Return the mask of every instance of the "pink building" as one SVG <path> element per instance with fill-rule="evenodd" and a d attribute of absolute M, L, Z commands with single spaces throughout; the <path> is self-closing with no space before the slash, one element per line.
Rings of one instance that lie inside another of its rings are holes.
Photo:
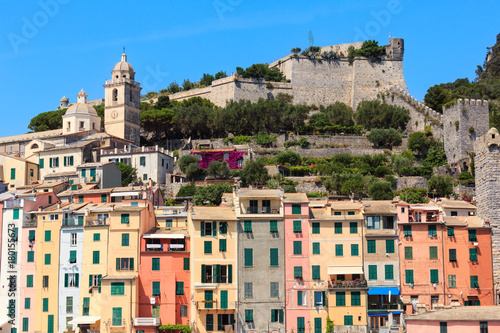
<path fill-rule="evenodd" d="M 285 270 L 286 304 L 286 327 L 292 329 L 296 332 L 300 332 L 301 324 L 310 322 L 310 313 L 312 306 L 310 284 L 311 281 L 309 255 L 309 214 L 308 199 L 305 193 L 286 193 L 284 198 L 285 250 Z M 301 278 L 297 278 L 300 269 Z"/>

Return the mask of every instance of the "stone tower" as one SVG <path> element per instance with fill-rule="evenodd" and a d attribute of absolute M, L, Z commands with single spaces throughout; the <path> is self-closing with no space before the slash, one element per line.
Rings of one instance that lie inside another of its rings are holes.
<path fill-rule="evenodd" d="M 473 145 L 476 153 L 475 160 L 476 197 L 479 216 L 490 223 L 492 231 L 492 255 L 493 265 L 494 285 L 496 293 L 496 298 L 497 305 L 499 301 L 500 277 L 500 134 L 496 128 L 491 128 L 486 134 L 478 138 Z"/>
<path fill-rule="evenodd" d="M 486 134 L 489 128 L 489 105 L 488 101 L 477 100 L 461 99 L 449 107 L 444 107 L 442 116 L 444 139 L 444 146 L 447 158 L 450 164 L 458 162 L 463 159 L 468 157 L 468 153 L 473 151 L 473 145 L 476 138 Z"/>
<path fill-rule="evenodd" d="M 104 86 L 105 90 L 105 132 L 112 135 L 132 141 L 135 145 L 140 146 L 140 94 L 141 88 L 139 82 L 134 81 L 135 77 L 135 73 L 131 64 L 127 62 L 127 56 L 124 52 L 121 57 L 121 61 L 116 64 L 111 72 L 112 76 L 111 80 L 107 80 Z"/>
<path fill-rule="evenodd" d="M 395 60 L 402 61 L 404 57 L 404 39 L 400 38 L 394 38 L 390 39 L 390 41 L 388 47 L 387 45 L 386 52 L 387 56 L 393 60 Z"/>

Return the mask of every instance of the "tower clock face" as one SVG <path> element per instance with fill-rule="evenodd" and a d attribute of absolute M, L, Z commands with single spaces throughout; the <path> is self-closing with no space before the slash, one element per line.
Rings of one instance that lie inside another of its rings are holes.
<path fill-rule="evenodd" d="M 111 114 L 111 118 L 114 119 L 116 119 L 118 116 L 118 112 L 117 111 L 113 111 Z"/>

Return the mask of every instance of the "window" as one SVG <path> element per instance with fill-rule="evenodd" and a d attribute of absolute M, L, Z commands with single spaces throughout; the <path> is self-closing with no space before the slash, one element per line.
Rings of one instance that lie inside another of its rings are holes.
<path fill-rule="evenodd" d="M 294 278 L 298 279 L 302 279 L 302 267 L 300 266 L 295 266 L 294 269 Z"/>
<path fill-rule="evenodd" d="M 394 253 L 395 253 L 394 240 L 386 240 L 386 252 L 387 254 Z"/>
<path fill-rule="evenodd" d="M 456 288 L 456 275 L 448 275 L 448 287 L 451 288 Z"/>
<path fill-rule="evenodd" d="M 304 333 L 305 331 L 305 318 L 303 317 L 297 317 L 297 333 Z"/>
<path fill-rule="evenodd" d="M 33 287 L 33 275 L 27 275 L 26 287 Z"/>
<path fill-rule="evenodd" d="M 343 213 L 339 211 L 335 211 L 334 214 L 334 216 L 341 216 L 342 214 Z"/>
<path fill-rule="evenodd" d="M 34 262 L 34 251 L 28 251 L 27 254 L 27 262 Z"/>
<path fill-rule="evenodd" d="M 348 326 L 349 325 L 353 325 L 353 316 L 351 315 L 344 315 L 344 325 Z"/>
<path fill-rule="evenodd" d="M 244 266 L 247 267 L 252 267 L 253 265 L 253 249 L 251 248 L 245 248 L 244 251 Z"/>
<path fill-rule="evenodd" d="M 312 245 L 313 251 L 312 249 L 313 254 L 320 254 L 320 243 L 318 242 L 314 242 Z"/>
<path fill-rule="evenodd" d="M 22 331 L 24 332 L 28 332 L 29 330 L 29 318 L 25 317 L 24 317 L 22 321 Z"/>
<path fill-rule="evenodd" d="M 299 204 L 292 204 L 292 214 L 294 215 L 301 214 L 301 205 Z"/>
<path fill-rule="evenodd" d="M 160 269 L 160 258 L 152 258 L 152 270 L 155 271 L 159 271 Z"/>
<path fill-rule="evenodd" d="M 146 164 L 146 158 L 145 156 L 141 156 L 140 159 L 140 166 L 145 166 Z"/>
<path fill-rule="evenodd" d="M 409 260 L 413 259 L 412 248 L 413 247 L 405 247 L 404 250 L 405 255 L 405 259 Z"/>
<path fill-rule="evenodd" d="M 160 296 L 160 281 L 153 281 L 152 284 L 152 296 Z"/>
<path fill-rule="evenodd" d="M 472 289 L 479 288 L 478 276 L 470 276 L 471 287 Z"/>
<path fill-rule="evenodd" d="M 296 255 L 302 255 L 302 242 L 300 241 L 293 241 L 293 254 Z"/>
<path fill-rule="evenodd" d="M 455 235 L 454 231 L 454 227 L 448 227 L 447 232 L 448 237 L 454 237 Z"/>
<path fill-rule="evenodd" d="M 217 222 L 203 222 L 202 220 L 200 227 L 201 232 L 201 236 L 217 236 Z"/>
<path fill-rule="evenodd" d="M 477 242 L 477 238 L 476 231 L 475 229 L 471 230 L 468 230 L 469 237 L 469 241 L 472 242 Z"/>
<path fill-rule="evenodd" d="M 227 243 L 226 239 L 219 239 L 219 251 L 222 252 L 226 252 L 227 250 Z"/>
<path fill-rule="evenodd" d="M 369 280 L 377 280 L 377 265 L 370 265 L 368 266 L 369 270 Z"/>
<path fill-rule="evenodd" d="M 271 201 L 269 200 L 262 200 L 262 212 L 268 214 L 272 213 L 271 212 Z"/>
<path fill-rule="evenodd" d="M 300 220 L 294 220 L 293 223 L 293 232 L 296 233 L 302 233 L 301 222 Z"/>
<path fill-rule="evenodd" d="M 394 269 L 393 265 L 385 265 L 385 279 L 388 280 L 393 280 L 394 278 Z"/>
<path fill-rule="evenodd" d="M 359 254 L 359 248 L 358 244 L 351 244 L 351 256 L 358 256 Z"/>
<path fill-rule="evenodd" d="M 16 169 L 15 168 L 11 168 L 11 175 L 10 179 L 13 180 L 15 180 Z"/>
<path fill-rule="evenodd" d="M 48 312 L 48 308 L 49 300 L 48 298 L 43 298 L 42 303 L 43 303 L 42 306 L 42 311 L 44 312 Z"/>
<path fill-rule="evenodd" d="M 50 265 L 51 263 L 51 254 L 45 254 L 44 260 L 44 264 L 46 265 Z"/>
<path fill-rule="evenodd" d="M 32 242 L 35 240 L 36 231 L 34 230 L 29 230 L 29 235 L 28 239 L 31 243 Z"/>
<path fill-rule="evenodd" d="M 212 252 L 212 242 L 210 241 L 204 241 L 204 253 L 207 254 L 211 254 Z"/>
<path fill-rule="evenodd" d="M 380 217 L 378 216 L 367 216 L 366 221 L 367 219 L 367 229 L 380 229 Z"/>
<path fill-rule="evenodd" d="M 187 310 L 187 305 L 181 305 L 180 308 L 180 317 L 187 317 L 188 309 Z"/>
<path fill-rule="evenodd" d="M 306 292 L 301 290 L 298 290 L 297 293 L 297 305 L 300 306 L 305 306 L 307 303 Z"/>
<path fill-rule="evenodd" d="M 122 308 L 120 307 L 113 307 L 112 310 L 112 326 L 122 326 Z"/>
<path fill-rule="evenodd" d="M 176 295 L 184 295 L 184 282 L 182 281 L 176 281 Z"/>
<path fill-rule="evenodd" d="M 433 283 L 439 283 L 439 279 L 438 270 L 436 269 L 431 269 L 430 272 L 430 282 Z"/>
<path fill-rule="evenodd" d="M 440 333 L 446 333 L 448 332 L 447 327 L 447 322 L 440 322 Z"/>
<path fill-rule="evenodd" d="M 429 257 L 431 260 L 434 259 L 438 259 L 438 250 L 436 246 L 430 246 L 429 249 Z"/>
<path fill-rule="evenodd" d="M 336 306 L 344 306 L 346 305 L 345 298 L 345 292 L 336 292 Z"/>
<path fill-rule="evenodd" d="M 383 228 L 386 229 L 394 229 L 394 217 L 392 216 L 384 216 L 383 219 Z"/>
<path fill-rule="evenodd" d="M 57 157 L 55 158 L 49 158 L 49 164 L 50 168 L 55 168 L 59 167 L 59 158 Z"/>
<path fill-rule="evenodd" d="M 43 276 L 42 282 L 42 286 L 43 288 L 47 288 L 49 285 L 49 276 Z"/>
<path fill-rule="evenodd" d="M 270 296 L 271 298 L 275 298 L 279 297 L 279 282 L 270 282 Z"/>
<path fill-rule="evenodd" d="M 143 174 L 142 180 L 143 179 L 144 181 L 148 180 L 148 175 L 147 174 Z"/>
<path fill-rule="evenodd" d="M 31 301 L 30 303 L 31 299 L 29 298 L 25 298 L 24 307 L 24 309 L 30 309 L 30 305 Z"/>
<path fill-rule="evenodd" d="M 318 222 L 313 222 L 312 225 L 312 234 L 320 234 L 320 223 Z"/>
<path fill-rule="evenodd" d="M 449 249 L 449 261 L 452 262 L 456 262 L 457 260 L 456 249 Z"/>
<path fill-rule="evenodd" d="M 367 240 L 367 252 L 370 253 L 376 253 L 376 240 Z"/>
<path fill-rule="evenodd" d="M 77 259 L 77 251 L 75 250 L 71 250 L 70 253 L 69 259 L 69 263 L 76 263 Z"/>
<path fill-rule="evenodd" d="M 404 225 L 403 228 L 404 233 L 404 237 L 412 237 L 412 232 L 411 225 Z"/>
<path fill-rule="evenodd" d="M 65 273 L 64 283 L 64 287 L 79 287 L 79 273 Z"/>
<path fill-rule="evenodd" d="M 408 284 L 413 284 L 414 282 L 414 277 L 413 270 L 405 270 L 405 282 Z"/>
<path fill-rule="evenodd" d="M 480 322 L 480 333 L 488 333 L 488 322 Z"/>
<path fill-rule="evenodd" d="M 251 233 L 252 231 L 252 222 L 248 220 L 244 221 L 244 232 L 247 233 Z"/>
<path fill-rule="evenodd" d="M 358 232 L 358 223 L 356 222 L 350 222 L 350 233 L 353 234 L 357 234 Z"/>
<path fill-rule="evenodd" d="M 245 312 L 245 322 L 253 322 L 253 310 L 249 309 L 246 309 Z"/>
<path fill-rule="evenodd" d="M 46 230 L 45 233 L 45 242 L 50 242 L 51 240 L 51 230 Z"/>
<path fill-rule="evenodd" d="M 283 323 L 284 312 L 283 309 L 271 309 L 271 322 L 276 322 Z"/>
<path fill-rule="evenodd" d="M 213 331 L 214 329 L 214 321 L 213 314 L 207 314 L 206 317 L 206 330 L 209 331 Z"/>
<path fill-rule="evenodd" d="M 122 233 L 122 240 L 121 245 L 125 247 L 125 246 L 129 246 L 129 233 Z"/>
<path fill-rule="evenodd" d="M 244 297 L 247 298 L 252 298 L 253 296 L 253 283 L 249 282 L 251 283 L 244 283 Z"/>
<path fill-rule="evenodd" d="M 436 225 L 429 225 L 428 227 L 428 231 L 429 237 L 435 237 L 437 236 Z"/>
<path fill-rule="evenodd" d="M 76 246 L 77 244 L 77 239 L 78 241 L 77 234 L 78 233 L 71 233 L 71 237 L 70 244 L 72 246 Z"/>
<path fill-rule="evenodd" d="M 469 260 L 472 261 L 476 261 L 478 260 L 477 253 L 477 249 L 475 248 L 470 248 L 469 251 Z"/>
<path fill-rule="evenodd" d="M 228 224 L 227 222 L 219 222 L 219 233 L 222 235 L 227 234 Z"/>
<path fill-rule="evenodd" d="M 273 233 L 278 233 L 278 227 L 277 220 L 271 220 L 270 223 L 270 232 Z"/>
<path fill-rule="evenodd" d="M 342 222 L 335 222 L 334 227 L 335 234 L 342 234 Z"/>
<path fill-rule="evenodd" d="M 325 296 L 324 292 L 320 291 L 314 291 L 314 306 L 321 306 L 325 305 L 324 298 L 325 300 Z"/>
<path fill-rule="evenodd" d="M 85 196 L 82 195 L 78 196 L 78 201 L 79 203 L 83 203 L 84 201 L 84 197 Z"/>
<path fill-rule="evenodd" d="M 278 248 L 271 248 L 270 251 L 270 266 L 279 266 L 279 259 L 278 252 Z"/>
<path fill-rule="evenodd" d="M 129 214 L 121 214 L 121 223 L 124 224 L 128 224 L 129 222 Z"/>
<path fill-rule="evenodd" d="M 116 270 L 119 271 L 133 271 L 134 269 L 134 258 L 116 258 Z"/>
<path fill-rule="evenodd" d="M 185 271 L 189 271 L 190 269 L 190 259 L 189 257 L 185 257 L 183 260 L 183 268 Z"/>
<path fill-rule="evenodd" d="M 85 297 L 83 298 L 82 311 L 83 316 L 88 316 L 89 314 L 90 303 L 90 299 L 89 297 Z"/>
<path fill-rule="evenodd" d="M 351 292 L 351 305 L 354 306 L 360 306 L 361 304 L 361 293 L 359 292 Z"/>
<path fill-rule="evenodd" d="M 101 203 L 106 203 L 107 201 L 107 195 L 105 194 L 101 194 Z"/>
<path fill-rule="evenodd" d="M 42 169 L 44 168 L 44 159 L 43 158 L 39 160 L 39 168 Z"/>
<path fill-rule="evenodd" d="M 338 256 L 343 256 L 343 244 L 336 244 L 335 247 L 335 255 Z"/>
<path fill-rule="evenodd" d="M 314 333 L 322 333 L 322 322 L 321 318 L 314 318 Z"/>
<path fill-rule="evenodd" d="M 67 298 L 66 296 L 66 313 L 73 313 L 73 298 L 72 296 L 68 296 Z"/>
<path fill-rule="evenodd" d="M 318 265 L 313 265 L 312 268 L 312 279 L 320 279 L 320 266 Z"/>

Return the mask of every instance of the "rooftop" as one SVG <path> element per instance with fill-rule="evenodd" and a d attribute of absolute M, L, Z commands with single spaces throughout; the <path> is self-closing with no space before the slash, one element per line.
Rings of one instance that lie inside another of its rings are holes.
<path fill-rule="evenodd" d="M 397 213 L 397 208 L 394 202 L 390 201 L 363 201 L 364 211 L 365 214 L 391 214 L 396 215 Z"/>
<path fill-rule="evenodd" d="M 191 216 L 193 220 L 216 220 L 235 221 L 237 220 L 236 216 L 234 212 L 231 208 L 222 206 L 216 207 L 205 207 L 197 206 L 193 207 Z"/>
<path fill-rule="evenodd" d="M 438 321 L 496 321 L 500 320 L 500 306 L 468 306 L 466 307 L 460 307 L 428 312 L 422 314 L 412 315 L 405 315 L 404 317 L 406 321 L 413 320 Z"/>
<path fill-rule="evenodd" d="M 439 203 L 443 208 L 448 209 L 467 209 L 476 210 L 476 206 L 468 202 L 460 200 L 449 200 L 443 199 L 440 201 L 438 201 L 438 205 Z"/>
<path fill-rule="evenodd" d="M 286 193 L 284 197 L 284 202 L 287 203 L 305 203 L 309 202 L 309 200 L 306 194 L 304 193 Z"/>
<path fill-rule="evenodd" d="M 237 197 L 254 198 L 281 198 L 284 194 L 281 190 L 273 189 L 239 189 L 236 193 Z"/>

